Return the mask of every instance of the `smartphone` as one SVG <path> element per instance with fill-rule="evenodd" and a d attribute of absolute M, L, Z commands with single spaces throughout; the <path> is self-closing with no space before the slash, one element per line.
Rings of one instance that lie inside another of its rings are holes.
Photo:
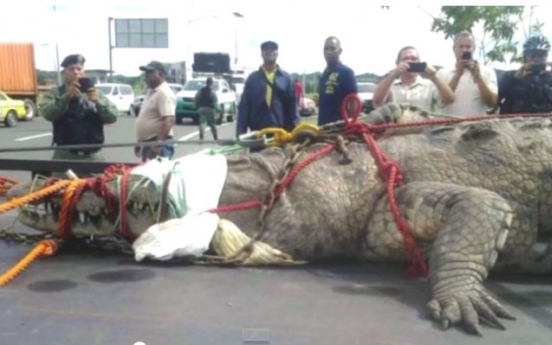
<path fill-rule="evenodd" d="M 462 53 L 461 58 L 463 60 L 471 60 L 472 58 L 472 53 L 468 51 L 466 51 Z"/>
<path fill-rule="evenodd" d="M 546 64 L 544 63 L 536 63 L 530 65 L 530 71 L 534 73 L 538 73 L 542 72 L 546 70 Z"/>
<path fill-rule="evenodd" d="M 89 89 L 94 87 L 94 82 L 89 78 L 84 77 L 78 79 L 78 83 L 80 84 L 80 91 L 83 93 L 87 92 Z"/>
<path fill-rule="evenodd" d="M 427 67 L 427 63 L 425 62 L 420 62 L 418 63 L 413 62 L 409 63 L 409 68 L 407 71 L 407 72 L 412 73 L 424 73 Z"/>

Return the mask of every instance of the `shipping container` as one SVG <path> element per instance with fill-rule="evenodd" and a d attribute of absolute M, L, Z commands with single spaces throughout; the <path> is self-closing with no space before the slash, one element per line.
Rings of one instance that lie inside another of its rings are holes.
<path fill-rule="evenodd" d="M 36 115 L 38 91 L 38 85 L 35 61 L 34 46 L 32 43 L 0 43 L 0 89 L 11 98 L 25 101 L 27 112 L 27 120 L 32 120 Z"/>

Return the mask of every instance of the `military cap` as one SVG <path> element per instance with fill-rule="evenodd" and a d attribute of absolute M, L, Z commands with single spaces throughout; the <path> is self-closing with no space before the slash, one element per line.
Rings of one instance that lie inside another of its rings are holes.
<path fill-rule="evenodd" d="M 77 64 L 84 65 L 85 61 L 86 61 L 84 57 L 82 55 L 78 54 L 73 54 L 65 57 L 61 64 L 61 67 L 66 68 L 71 65 Z"/>
<path fill-rule="evenodd" d="M 266 41 L 262 43 L 260 47 L 262 51 L 267 50 L 278 50 L 278 45 L 276 42 L 272 41 Z"/>

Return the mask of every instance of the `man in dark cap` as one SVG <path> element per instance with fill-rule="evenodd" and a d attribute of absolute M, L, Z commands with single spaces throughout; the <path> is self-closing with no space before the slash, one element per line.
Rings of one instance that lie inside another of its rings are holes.
<path fill-rule="evenodd" d="M 238 108 L 237 127 L 236 133 L 238 137 L 246 133 L 248 129 L 253 131 L 271 127 L 275 127 L 284 129 L 291 132 L 300 121 L 293 82 L 289 74 L 280 68 L 276 63 L 278 56 L 278 44 L 272 41 L 267 41 L 261 44 L 261 54 L 263 61 L 263 65 L 256 71 L 250 74 L 246 80 Z M 259 149 L 253 149 L 249 151 L 256 151 Z"/>
<path fill-rule="evenodd" d="M 90 79 L 86 78 L 84 68 L 85 59 L 81 54 L 68 55 L 61 63 L 64 84 L 47 92 L 42 98 L 38 105 L 39 114 L 53 124 L 53 140 L 52 145 L 60 146 L 71 145 L 101 144 L 105 143 L 104 132 L 104 125 L 116 122 L 118 114 L 116 106 L 108 100 L 102 92 L 96 89 Z M 90 148 L 75 150 L 55 150 L 53 154 L 53 160 L 76 160 L 105 161 L 100 148 Z M 54 175 L 65 177 L 64 173 L 54 171 Z"/>
<path fill-rule="evenodd" d="M 166 81 L 167 73 L 165 67 L 161 62 L 156 61 L 152 61 L 148 64 L 140 67 L 141 71 L 145 72 L 145 81 L 149 88 L 146 95 L 135 123 L 135 131 L 138 142 L 166 141 L 173 139 L 174 133 L 173 128 L 175 120 L 176 100 L 176 96 Z M 135 146 L 135 155 L 145 161 L 159 156 L 171 159 L 174 154 L 174 145 L 170 144 L 151 146 Z"/>

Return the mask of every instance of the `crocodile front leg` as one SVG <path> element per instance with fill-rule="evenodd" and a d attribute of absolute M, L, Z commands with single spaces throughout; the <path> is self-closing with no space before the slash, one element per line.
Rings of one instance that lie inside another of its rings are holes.
<path fill-rule="evenodd" d="M 429 260 L 429 273 L 428 280 L 430 292 L 429 310 L 433 319 L 441 323 L 446 328 L 458 324 L 462 321 L 471 332 L 480 335 L 479 319 L 485 320 L 499 328 L 504 329 L 498 318 L 515 319 L 511 313 L 485 290 L 483 283 L 506 241 L 512 217 L 511 209 L 506 201 L 496 193 L 480 189 L 440 183 L 426 183 L 416 182 L 397 188 L 395 196 L 401 215 L 406 222 L 410 231 Z M 408 259 L 401 234 L 397 231 L 386 197 L 379 201 L 369 222 L 367 241 L 367 248 L 370 258 L 404 260 Z"/>

